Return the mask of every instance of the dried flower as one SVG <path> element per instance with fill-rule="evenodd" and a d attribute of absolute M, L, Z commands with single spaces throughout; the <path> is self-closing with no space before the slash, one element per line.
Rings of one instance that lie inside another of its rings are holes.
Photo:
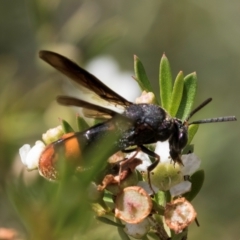
<path fill-rule="evenodd" d="M 135 224 L 140 222 L 147 217 L 150 213 L 152 209 L 152 201 L 147 192 L 142 188 L 138 186 L 131 186 L 133 187 L 128 187 L 124 189 L 121 193 L 117 195 L 116 200 L 115 216 L 123 220 L 128 223 L 132 223 Z"/>
<path fill-rule="evenodd" d="M 169 203 L 167 203 L 164 215 L 167 226 L 171 229 L 175 231 L 176 234 L 180 233 L 185 228 L 191 224 L 195 219 L 197 214 L 190 202 L 189 202 L 184 198 L 179 198 Z"/>

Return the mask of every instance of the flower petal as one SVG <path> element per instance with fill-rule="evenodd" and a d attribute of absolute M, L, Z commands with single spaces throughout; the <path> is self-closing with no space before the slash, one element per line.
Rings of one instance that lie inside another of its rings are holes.
<path fill-rule="evenodd" d="M 192 175 L 199 167 L 201 163 L 201 160 L 193 153 L 190 154 L 182 155 L 183 166 L 182 171 L 183 175 Z"/>
<path fill-rule="evenodd" d="M 21 151 L 20 155 L 22 159 L 22 156 L 25 156 L 24 160 L 22 160 L 23 164 L 27 167 L 28 170 L 33 170 L 38 168 L 38 164 L 39 160 L 41 154 L 45 148 L 45 144 L 41 141 L 36 141 L 35 145 L 30 149 L 29 148 L 30 144 L 29 146 L 22 147 L 19 151 Z M 26 152 L 23 151 L 25 149 L 30 151 Z"/>
<path fill-rule="evenodd" d="M 159 190 L 159 189 L 152 184 L 152 188 L 152 189 L 151 189 L 149 183 L 145 181 L 139 181 L 137 185 L 138 186 L 142 187 L 149 195 L 153 194 L 153 191 L 151 190 L 153 189 L 156 194 Z"/>
<path fill-rule="evenodd" d="M 146 235 L 150 228 L 150 223 L 148 219 L 149 218 L 145 218 L 144 220 L 136 224 L 134 224 L 126 223 L 124 230 L 128 235 L 133 237 L 137 239 L 142 239 L 144 235 Z"/>
<path fill-rule="evenodd" d="M 173 197 L 181 195 L 191 190 L 191 187 L 192 183 L 188 181 L 184 181 L 174 186 L 170 189 L 171 196 Z"/>
<path fill-rule="evenodd" d="M 26 164 L 26 159 L 28 154 L 31 149 L 31 146 L 28 144 L 24 144 L 19 150 L 19 154 L 22 162 L 25 166 Z"/>
<path fill-rule="evenodd" d="M 171 160 L 169 152 L 170 152 L 169 143 L 169 141 L 160 142 L 160 141 L 156 143 L 155 153 L 157 153 L 160 157 L 160 162 L 163 163 L 169 163 Z"/>

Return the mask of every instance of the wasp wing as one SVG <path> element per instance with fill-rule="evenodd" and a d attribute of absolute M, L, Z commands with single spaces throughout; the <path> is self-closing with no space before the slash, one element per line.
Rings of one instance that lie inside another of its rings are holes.
<path fill-rule="evenodd" d="M 58 96 L 57 98 L 57 102 L 60 104 L 67 106 L 74 106 L 81 107 L 83 108 L 83 112 L 86 117 L 88 117 L 102 119 L 110 118 L 117 115 L 122 115 L 110 109 L 102 107 L 103 106 L 96 105 L 89 102 L 87 102 L 83 100 L 69 96 Z"/>
<path fill-rule="evenodd" d="M 48 63 L 62 73 L 78 84 L 92 91 L 98 95 L 101 98 L 111 103 L 123 106 L 128 106 L 133 104 L 118 94 L 108 87 L 97 78 L 67 58 L 59 54 L 50 51 L 46 51 L 44 50 L 39 52 L 39 57 Z"/>

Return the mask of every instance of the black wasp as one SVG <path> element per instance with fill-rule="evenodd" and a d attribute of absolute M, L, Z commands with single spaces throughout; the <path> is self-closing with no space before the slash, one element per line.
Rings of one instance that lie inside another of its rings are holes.
<path fill-rule="evenodd" d="M 86 71 L 70 60 L 63 56 L 50 51 L 40 51 L 39 57 L 75 82 L 93 92 L 99 97 L 104 100 L 115 105 L 121 105 L 124 109 L 124 113 L 119 113 L 109 109 L 83 100 L 68 96 L 58 96 L 57 100 L 59 104 L 77 106 L 94 111 L 96 116 L 107 116 L 111 118 L 92 127 L 85 131 L 66 134 L 56 141 L 47 146 L 40 157 L 40 162 L 42 175 L 48 178 L 54 178 L 54 176 L 49 176 L 48 169 L 50 163 L 54 165 L 62 154 L 66 159 L 70 158 L 80 164 L 84 158 L 85 152 L 94 146 L 99 152 L 103 149 L 97 149 L 98 142 L 101 138 L 108 137 L 115 140 L 108 143 L 111 144 L 111 150 L 108 154 L 109 157 L 118 151 L 123 151 L 133 146 L 151 156 L 155 157 L 156 161 L 151 164 L 148 168 L 149 173 L 157 165 L 160 160 L 159 156 L 148 149 L 145 145 L 168 140 L 170 148 L 170 155 L 173 161 L 182 164 L 181 157 L 181 152 L 186 145 L 188 140 L 188 126 L 191 124 L 198 124 L 216 122 L 235 121 L 236 117 L 232 116 L 201 120 L 188 123 L 190 117 L 210 102 L 211 98 L 208 99 L 190 113 L 189 117 L 183 121 L 179 119 L 171 117 L 164 109 L 157 105 L 151 104 L 135 104 L 127 100 L 112 90 L 93 75 Z"/>

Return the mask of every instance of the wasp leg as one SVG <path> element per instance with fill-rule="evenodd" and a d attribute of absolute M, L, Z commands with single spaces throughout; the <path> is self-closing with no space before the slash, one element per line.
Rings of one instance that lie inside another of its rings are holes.
<path fill-rule="evenodd" d="M 127 153 L 128 152 L 136 151 L 130 158 L 126 158 L 122 160 L 119 164 L 119 177 L 121 173 L 122 172 L 124 167 L 131 163 L 135 158 L 138 153 L 141 149 L 137 147 L 137 149 L 136 147 L 133 151 L 132 149 L 130 150 L 122 150 L 122 151 Z M 120 185 L 120 182 L 119 183 Z"/>
<path fill-rule="evenodd" d="M 155 193 L 155 191 L 154 191 L 151 183 L 150 172 L 157 166 L 160 161 L 160 156 L 154 152 L 150 150 L 144 146 L 143 147 L 142 145 L 138 147 L 141 149 L 142 153 L 143 152 L 150 156 L 155 158 L 155 160 L 152 164 L 148 166 L 147 171 L 148 180 L 150 188 L 153 192 L 153 196 Z"/>

